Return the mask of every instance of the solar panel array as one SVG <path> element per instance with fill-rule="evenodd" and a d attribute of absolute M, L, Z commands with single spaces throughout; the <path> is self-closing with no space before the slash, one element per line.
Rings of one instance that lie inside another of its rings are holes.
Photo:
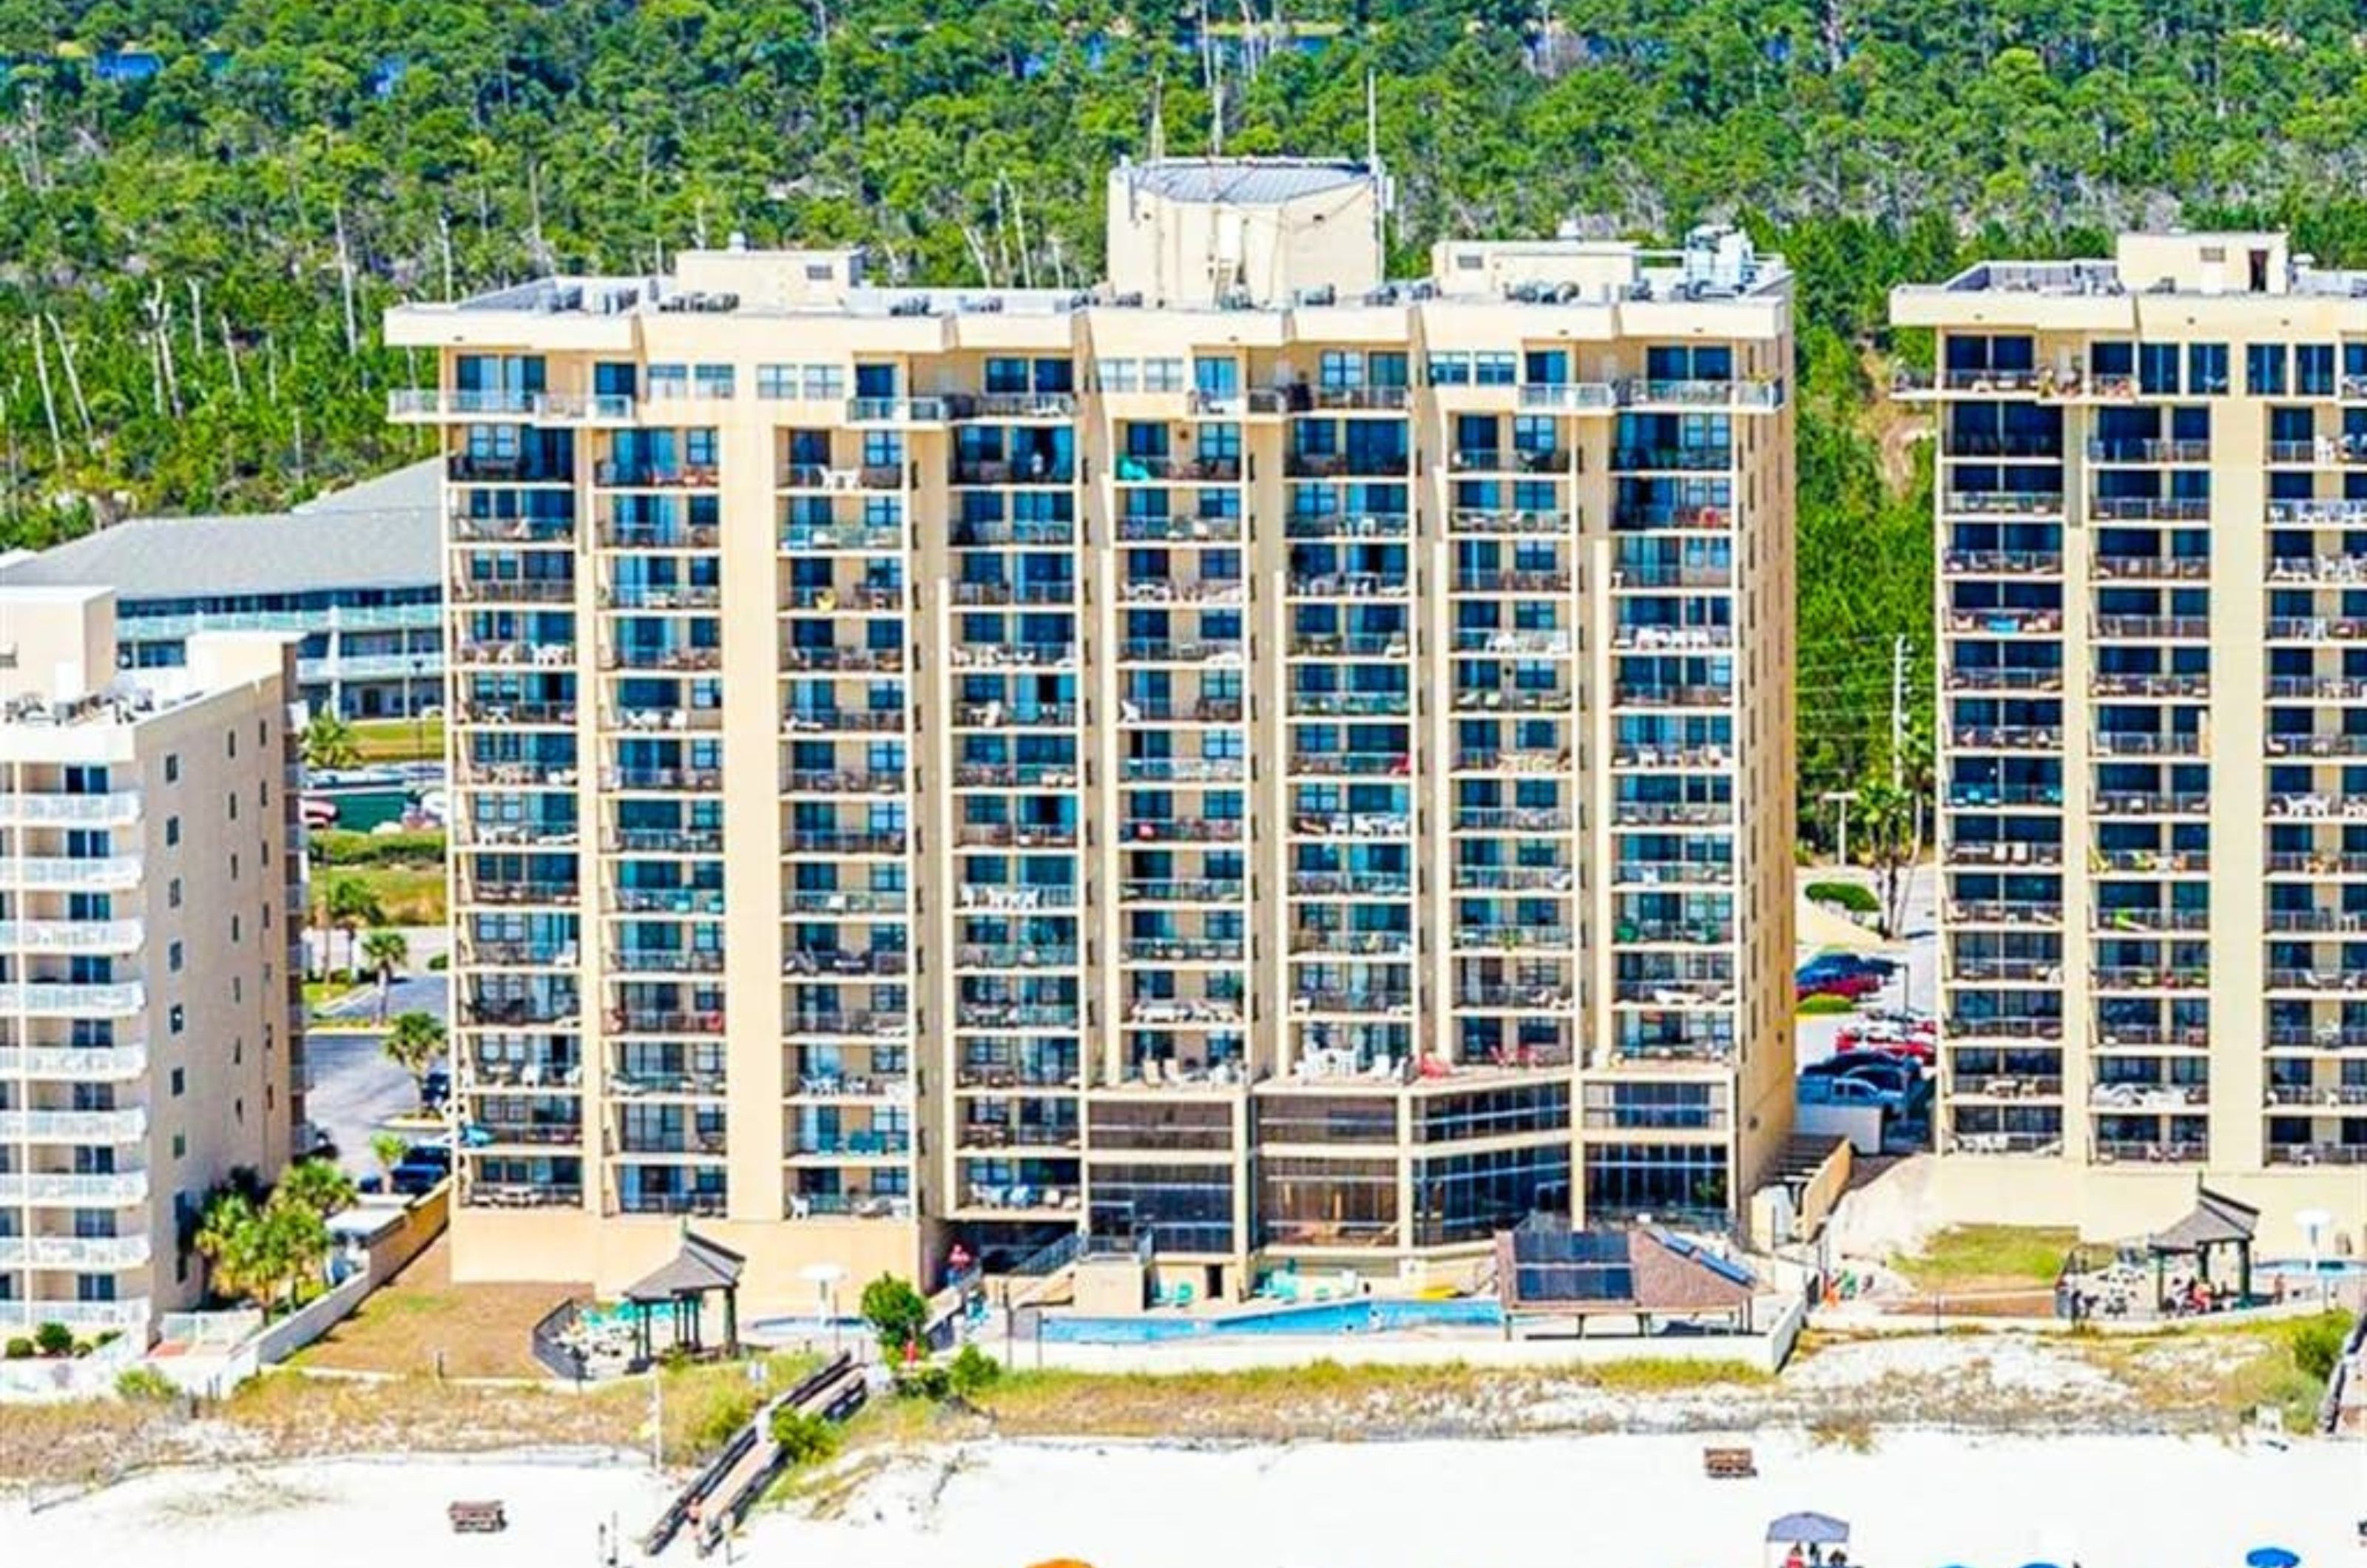
<path fill-rule="evenodd" d="M 1746 1269 L 1694 1242 L 1668 1232 L 1656 1230 L 1653 1234 L 1657 1240 L 1673 1253 L 1696 1264 L 1727 1281 L 1743 1287 L 1755 1286 L 1755 1279 Z"/>
<path fill-rule="evenodd" d="M 1519 1302 L 1624 1302 L 1635 1299 L 1635 1275 L 1625 1234 L 1524 1225 L 1513 1233 L 1514 1289 Z"/>

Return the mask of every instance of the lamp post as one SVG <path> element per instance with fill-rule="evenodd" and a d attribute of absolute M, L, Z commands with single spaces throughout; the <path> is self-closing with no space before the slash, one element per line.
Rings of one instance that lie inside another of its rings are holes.
<path fill-rule="evenodd" d="M 1820 798 L 1825 802 L 1835 805 L 1837 808 L 1838 859 L 1840 866 L 1845 868 L 1849 865 L 1847 828 L 1849 805 L 1857 798 L 1857 792 L 1852 790 L 1839 790 L 1825 792 Z"/>
<path fill-rule="evenodd" d="M 419 683 L 424 674 L 425 660 L 424 657 L 415 655 L 411 660 L 412 681 L 406 688 L 406 695 L 414 729 L 414 761 L 425 761 L 424 716 L 420 699 Z"/>

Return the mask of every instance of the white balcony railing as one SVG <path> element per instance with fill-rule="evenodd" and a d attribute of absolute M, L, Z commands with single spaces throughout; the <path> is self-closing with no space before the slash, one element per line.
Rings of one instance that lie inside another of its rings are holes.
<path fill-rule="evenodd" d="M 40 1269 L 86 1271 L 110 1271 L 142 1267 L 151 1259 L 151 1238 L 143 1235 L 109 1237 L 41 1236 L 0 1236 L 0 1269 Z"/>
<path fill-rule="evenodd" d="M 143 922 L 133 919 L 96 920 L 0 920 L 0 952 L 56 953 L 128 953 L 139 950 L 144 940 Z"/>
<path fill-rule="evenodd" d="M 0 1016 L 21 1015 L 80 1018 L 119 1017 L 137 1014 L 145 1009 L 144 987 L 137 982 L 97 984 L 0 982 Z"/>
<path fill-rule="evenodd" d="M 103 1174 L 0 1174 L 0 1205 L 114 1207 L 144 1203 L 149 1193 L 149 1177 L 143 1169 Z"/>
<path fill-rule="evenodd" d="M 0 1143 L 17 1142 L 102 1145 L 137 1142 L 145 1137 L 147 1120 L 143 1108 L 99 1111 L 0 1111 Z"/>
<path fill-rule="evenodd" d="M 138 818 L 142 797 L 137 790 L 94 794 L 74 794 L 30 792 L 0 792 L 0 825 L 81 825 L 125 823 Z"/>
<path fill-rule="evenodd" d="M 45 1323 L 57 1323 L 84 1335 L 113 1330 L 144 1333 L 148 1327 L 151 1303 L 146 1296 L 107 1302 L 53 1301 L 0 1301 L 0 1331 L 15 1337 L 33 1331 Z"/>
<path fill-rule="evenodd" d="M 0 1047 L 0 1079 L 22 1077 L 64 1081 L 120 1081 L 137 1078 L 145 1074 L 149 1055 L 142 1044 L 121 1044 L 109 1047 L 40 1046 L 30 1047 Z"/>
<path fill-rule="evenodd" d="M 0 886 L 13 886 L 69 891 L 123 891 L 138 886 L 142 878 L 142 861 L 137 854 L 103 857 L 0 857 Z"/>

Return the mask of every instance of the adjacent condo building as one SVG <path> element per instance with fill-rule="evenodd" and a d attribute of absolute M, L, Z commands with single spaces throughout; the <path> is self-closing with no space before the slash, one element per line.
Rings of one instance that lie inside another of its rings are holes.
<path fill-rule="evenodd" d="M 112 594 L 98 589 L 0 588 L 0 1333 L 14 1338 L 58 1322 L 85 1339 L 111 1330 L 143 1338 L 160 1314 L 198 1304 L 205 1270 L 190 1246 L 206 1194 L 241 1167 L 269 1179 L 283 1167 L 303 1121 L 300 978 L 303 869 L 289 716 L 296 683 L 294 639 L 271 634 L 195 633 L 182 667 L 119 674 Z"/>
<path fill-rule="evenodd" d="M 2134 1235 L 2176 1218 L 2203 1178 L 2264 1208 L 2264 1224 L 2292 1247 L 2313 1209 L 2356 1244 L 2367 1221 L 2367 276 L 2316 269 L 2277 233 L 2124 235 L 2113 260 L 1982 264 L 1942 285 L 1897 290 L 1893 321 L 1935 332 L 1936 374 L 1901 389 L 1936 415 L 1943 1048 L 1937 1131 L 1951 1209 L 2078 1224 L 2096 1235 Z"/>
<path fill-rule="evenodd" d="M 464 1274 L 623 1280 L 658 1260 L 687 1213 L 750 1255 L 752 1285 L 810 1303 L 812 1265 L 934 1273 L 952 1248 L 1006 1264 L 1077 1244 L 1144 1247 L 1230 1292 L 1260 1259 L 1389 1269 L 1483 1250 L 1493 1230 L 1538 1208 L 1727 1222 L 1745 1207 L 1789 1129 L 1793 590 L 1789 275 L 1736 232 L 1704 231 L 1680 254 L 1582 242 L 1444 243 L 1423 279 L 1393 283 L 1381 266 L 1382 176 L 1354 164 L 1170 162 L 1121 168 L 1108 181 L 1109 280 L 1089 290 L 929 289 L 871 278 L 855 251 L 686 253 L 671 277 L 569 277 L 389 317 L 391 342 L 440 353 L 440 383 L 394 400 L 395 419 L 440 430 L 446 452 L 459 1145 L 456 1264 Z"/>

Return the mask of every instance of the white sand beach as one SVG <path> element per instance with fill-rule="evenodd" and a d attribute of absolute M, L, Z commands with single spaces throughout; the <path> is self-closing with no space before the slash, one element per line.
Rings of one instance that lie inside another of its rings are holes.
<path fill-rule="evenodd" d="M 815 1568 L 1015 1568 L 1065 1555 L 1104 1568 L 1459 1568 L 1501 1562 L 1614 1562 L 1644 1568 L 1750 1568 L 1766 1563 L 1765 1524 L 1774 1514 L 1813 1507 L 1852 1522 L 1852 1560 L 1877 1568 L 2017 1568 L 2034 1561 L 2106 1568 L 2237 1568 L 2250 1547 L 2279 1543 L 2315 1565 L 2366 1562 L 2354 1533 L 2367 1508 L 2367 1448 L 2304 1441 L 2285 1450 L 2167 1438 L 1988 1438 L 1903 1431 L 1881 1436 L 1871 1452 L 1759 1436 L 1759 1479 L 1712 1483 L 1702 1474 L 1700 1437 L 1584 1437 L 1191 1450 L 1141 1444 L 1001 1442 L 865 1461 L 866 1479 L 826 1504 L 829 1519 L 764 1512 L 732 1554 L 738 1562 Z M 0 1509 L 8 1561 L 170 1562 L 176 1568 L 243 1568 L 321 1555 L 354 1568 L 593 1562 L 598 1523 L 615 1515 L 637 1533 L 660 1495 L 645 1473 L 624 1469 L 422 1461 L 189 1472 L 138 1482 L 28 1517 L 17 1504 Z M 502 1497 L 513 1525 L 504 1536 L 453 1538 L 443 1515 L 453 1498 Z M 664 1560 L 695 1560 L 679 1545 Z"/>

